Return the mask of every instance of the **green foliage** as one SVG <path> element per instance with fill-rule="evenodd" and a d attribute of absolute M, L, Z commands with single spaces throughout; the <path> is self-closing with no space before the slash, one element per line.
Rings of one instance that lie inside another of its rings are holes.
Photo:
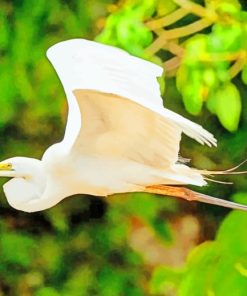
<path fill-rule="evenodd" d="M 167 0 L 165 1 L 161 0 L 157 0 L 156 3 L 157 3 L 156 6 L 157 15 L 160 16 L 164 16 L 172 12 L 177 8 L 177 4 L 172 0 Z"/>
<path fill-rule="evenodd" d="M 214 9 L 219 13 L 225 15 L 236 16 L 236 14 L 240 12 L 241 8 L 240 2 L 237 0 L 205 0 L 205 2 L 206 6 L 212 9 Z"/>
<path fill-rule="evenodd" d="M 236 24 L 215 24 L 212 29 L 212 33 L 208 35 L 208 51 L 211 53 L 232 53 L 241 50 L 244 44 L 244 31 L 242 27 L 243 24 L 239 23 L 234 23 Z"/>
<path fill-rule="evenodd" d="M 242 10 L 241 6 L 238 0 L 233 1 L 223 0 L 218 1 L 217 0 L 206 1 L 205 14 L 209 15 L 209 23 L 212 22 L 212 32 L 205 34 L 196 34 L 189 37 L 182 44 L 185 50 L 176 77 L 178 90 L 181 94 L 185 108 L 192 115 L 199 115 L 203 109 L 204 102 L 211 113 L 216 114 L 220 122 L 228 131 L 233 132 L 237 130 L 241 112 L 241 105 L 239 93 L 236 87 L 234 91 L 231 91 L 230 100 L 233 108 L 229 120 L 227 117 L 225 104 L 219 98 L 215 103 L 212 98 L 217 97 L 215 93 L 220 94 L 225 89 L 232 89 L 235 87 L 228 87 L 236 73 L 243 68 L 242 76 L 244 84 L 246 80 L 244 66 L 246 62 L 246 55 L 247 45 L 246 41 L 247 25 L 247 21 L 246 12 Z M 161 42 L 161 37 L 154 41 L 149 26 L 144 25 L 145 20 L 155 14 L 155 18 L 160 17 L 160 24 L 165 24 L 165 15 L 169 19 L 168 24 L 173 23 L 172 18 L 172 13 L 177 8 L 177 4 L 173 0 L 165 1 L 126 1 L 124 5 L 108 17 L 105 28 L 96 40 L 122 48 L 137 56 L 150 59 L 150 55 L 149 50 L 144 50 L 153 42 L 154 47 L 158 46 L 161 49 L 167 42 L 165 34 L 161 34 L 162 30 L 161 25 L 155 25 L 154 33 L 159 36 L 164 36 L 163 42 Z M 159 54 L 151 57 L 151 61 L 162 64 Z M 241 68 L 235 71 L 232 61 L 236 61 L 236 64 L 241 64 Z M 215 20 L 212 21 L 210 16 L 215 13 Z M 213 105 L 218 105 L 217 110 L 214 110 Z M 184 26 L 182 36 L 186 30 L 186 26 Z M 154 45 L 156 40 L 159 45 Z M 194 13 L 192 6 L 191 12 Z"/>
<path fill-rule="evenodd" d="M 30 215 L 10 209 L 2 193 L 0 215 L 0 295 L 28 295 L 43 296 L 72 295 L 129 296 L 164 295 L 217 295 L 245 295 L 247 289 L 246 278 L 247 272 L 245 231 L 247 222 L 245 213 L 233 212 L 225 219 L 219 230 L 215 241 L 203 243 L 192 251 L 184 267 L 177 268 L 169 264 L 165 266 L 154 260 L 148 261 L 146 257 L 157 258 L 162 255 L 167 263 L 170 256 L 179 257 L 178 251 L 166 254 L 166 249 L 175 247 L 174 234 L 180 235 L 176 220 L 187 213 L 201 219 L 201 225 L 208 220 L 215 229 L 225 212 L 212 206 L 207 208 L 182 203 L 180 208 L 174 199 L 158 198 L 144 194 L 129 194 L 110 198 L 109 203 L 95 198 L 83 196 L 69 198 L 59 205 L 47 211 Z M 162 50 L 152 57 L 144 50 L 158 38 L 160 31 L 152 32 L 145 23 L 151 18 L 158 19 L 173 13 L 178 6 L 172 1 L 124 1 L 119 4 L 111 0 L 73 1 L 51 1 L 37 0 L 11 1 L 3 0 L 0 5 L 0 66 L 1 112 L 0 117 L 1 159 L 17 155 L 40 157 L 48 146 L 62 138 L 67 109 L 62 88 L 51 66 L 45 57 L 45 52 L 50 45 L 62 40 L 79 37 L 94 39 L 102 27 L 102 23 L 106 23 L 102 32 L 95 38 L 100 41 L 118 46 L 135 55 L 150 59 L 161 65 L 169 56 Z M 212 131 L 220 136 L 220 143 L 217 154 L 185 140 L 183 144 L 185 155 L 196 160 L 200 167 L 207 167 L 212 161 L 226 167 L 234 166 L 243 156 L 247 132 L 245 123 L 240 127 L 236 135 L 223 133 L 216 123 L 210 120 L 203 107 L 205 102 L 209 111 L 217 116 L 224 127 L 231 132 L 237 130 L 241 111 L 241 102 L 238 88 L 242 88 L 241 97 L 245 99 L 245 89 L 236 75 L 233 83 L 232 65 L 238 60 L 242 71 L 242 82 L 247 84 L 247 66 L 243 53 L 246 49 L 247 16 L 237 0 L 207 0 L 206 8 L 216 12 L 219 17 L 209 30 L 182 40 L 183 51 L 176 79 L 177 88 L 182 95 L 185 108 L 190 114 L 199 115 L 201 122 L 207 123 Z M 181 114 L 183 110 L 177 100 L 177 94 L 172 79 L 167 79 L 167 104 Z M 220 187 L 222 196 L 239 188 L 246 192 L 246 179 L 238 177 L 235 187 Z M 188 24 L 192 19 L 191 15 L 177 23 L 172 23 L 168 30 Z M 234 194 L 233 199 L 243 202 L 246 197 L 245 193 Z M 142 250 L 134 246 L 133 241 L 144 229 L 143 234 L 137 238 Z M 199 238 L 203 241 L 215 234 L 212 228 L 207 235 Z M 154 271 L 149 292 L 147 288 L 152 268 Z M 213 195 L 219 193 L 217 187 L 210 186 Z M 163 76 L 160 83 L 164 86 Z"/>
<path fill-rule="evenodd" d="M 50 2 L 39 0 L 37 1 L 31 0 L 11 4 L 5 1 L 1 2 L 0 22 L 1 30 L 0 39 L 1 55 L 0 87 L 2 95 L 1 102 L 0 128 L 3 128 L 5 125 L 17 120 L 16 115 L 22 109 L 23 119 L 18 116 L 18 121 L 26 121 L 25 118 L 32 118 L 34 125 L 40 126 L 40 133 L 46 128 L 52 128 L 49 124 L 56 116 L 60 116 L 59 105 L 63 96 L 60 88 L 54 88 L 53 83 L 58 86 L 58 80 L 54 77 L 54 73 L 50 66 L 48 61 L 44 59 L 44 54 L 49 46 L 57 42 L 65 39 L 69 39 L 85 35 L 89 35 L 89 30 L 88 26 L 97 15 L 92 15 L 91 10 L 97 5 L 100 12 L 104 6 L 100 1 L 92 1 L 91 5 L 83 1 L 77 3 L 65 4 L 58 0 Z M 36 117 L 31 117 L 33 112 L 35 111 Z M 55 93 L 56 100 L 51 100 Z M 29 12 L 32 7 L 32 13 Z M 83 18 L 83 24 L 80 22 Z"/>
<path fill-rule="evenodd" d="M 243 84 L 247 84 L 247 66 L 245 66 L 242 72 L 242 81 L 245 83 Z"/>
<path fill-rule="evenodd" d="M 212 33 L 205 35 L 198 35 L 188 40 L 186 44 L 186 52 L 181 65 L 177 73 L 177 86 L 182 95 L 186 110 L 193 115 L 198 115 L 202 110 L 204 101 L 206 101 L 208 110 L 212 113 L 217 115 L 222 125 L 228 130 L 232 132 L 237 130 L 241 112 L 241 100 L 239 92 L 236 86 L 231 83 L 231 75 L 229 71 L 230 63 L 226 58 L 243 49 L 244 44 L 245 34 L 239 23 L 236 24 L 214 24 Z M 226 60 L 220 60 L 224 55 Z M 243 70 L 243 81 L 245 80 L 244 75 L 245 75 Z"/>
<path fill-rule="evenodd" d="M 0 241 L 0 295 L 51 295 L 98 295 L 102 296 L 121 295 L 125 291 L 130 295 L 141 296 L 146 294 L 142 281 L 147 280 L 145 267 L 140 256 L 128 246 L 128 233 L 132 230 L 130 220 L 139 213 L 128 210 L 131 200 L 122 205 L 111 206 L 104 216 L 104 210 L 106 206 L 104 202 L 84 197 L 74 198 L 48 211 L 31 215 L 11 210 L 3 194 L 1 194 Z M 46 48 L 59 41 L 79 37 L 93 39 L 97 30 L 97 19 L 105 17 L 109 5 L 113 1 L 72 1 L 67 3 L 56 0 L 49 2 L 41 0 L 35 1 L 28 0 L 14 3 L 1 1 L 0 20 L 1 29 L 0 40 L 1 53 L 0 64 L 1 112 L 0 120 L 1 142 L 1 159 L 16 155 L 25 155 L 39 158 L 48 146 L 62 138 L 66 116 L 66 104 L 63 90 L 55 73 L 45 56 Z M 153 220 L 164 206 L 158 207 L 150 197 L 149 207 L 153 208 Z M 161 218 L 159 223 L 166 224 Z M 95 211 L 96 218 L 91 213 Z"/>
<path fill-rule="evenodd" d="M 166 242 L 172 242 L 172 235 L 169 226 L 164 219 L 162 215 L 162 211 L 166 209 L 167 206 L 166 203 L 161 204 L 159 200 L 153 199 L 150 194 L 138 193 L 130 194 L 129 198 L 131 201 L 130 205 L 128 209 L 131 215 L 139 217 L 145 223 L 150 226 L 159 238 Z M 175 210 L 171 203 L 170 208 L 171 211 Z"/>
<path fill-rule="evenodd" d="M 217 114 L 218 117 L 222 125 L 228 130 L 232 132 L 236 131 L 237 130 L 240 117 L 241 109 L 241 100 L 239 92 L 237 88 L 234 84 L 230 83 L 226 83 L 226 84 L 221 86 L 214 94 L 212 94 L 210 99 L 214 105 L 210 107 L 213 112 L 213 113 Z"/>
<path fill-rule="evenodd" d="M 205 242 L 193 250 L 189 256 L 185 267 L 170 270 L 165 267 L 158 267 L 155 271 L 151 283 L 151 293 L 154 295 L 169 295 L 169 290 L 172 287 L 176 295 L 183 296 L 193 295 L 198 296 L 210 295 L 225 296 L 237 295 L 239 296 L 246 295 L 247 285 L 247 261 L 246 257 L 247 251 L 247 240 L 246 236 L 247 218 L 246 213 L 232 212 L 223 222 L 217 234 L 215 242 Z"/>
<path fill-rule="evenodd" d="M 98 36 L 97 36 L 96 40 L 101 42 L 119 47 L 124 49 L 137 56 L 144 56 L 144 49 L 153 41 L 152 34 L 150 31 L 143 23 L 144 20 L 152 15 L 156 6 L 156 0 L 146 0 L 144 1 L 136 0 L 134 1 L 127 1 L 125 5 L 120 9 L 108 17 L 106 25 L 102 33 Z"/>
<path fill-rule="evenodd" d="M 25 291 L 32 291 L 37 295 L 98 295 L 102 296 L 117 295 L 124 295 L 122 291 L 128 291 L 128 295 L 138 296 L 147 295 L 141 286 L 142 277 L 145 277 L 145 269 L 142 263 L 141 257 L 128 247 L 127 242 L 128 234 L 131 230 L 130 218 L 135 218 L 131 204 L 132 196 L 124 202 L 119 196 L 118 201 L 109 208 L 104 219 L 99 220 L 93 219 L 83 222 L 83 217 L 88 209 L 85 203 L 89 205 L 86 200 L 81 197 L 59 206 L 46 212 L 48 218 L 54 216 L 58 219 L 57 212 L 64 211 L 64 218 L 68 223 L 68 229 L 62 229 L 50 226 L 48 232 L 45 232 L 45 226 L 51 219 L 40 221 L 42 235 L 36 234 L 25 234 L 24 230 L 15 231 L 10 229 L 8 225 L 8 216 L 2 219 L 0 246 L 1 257 L 0 264 L 1 283 L 10 286 L 12 291 L 18 291 L 18 295 L 23 295 Z M 18 221 L 28 219 L 30 223 L 24 224 L 26 232 L 32 227 L 37 231 L 35 219 L 39 218 L 39 214 L 33 214 L 30 218 L 25 214 L 18 216 Z M 79 219 L 78 223 L 72 222 L 75 218 Z M 152 207 L 152 198 L 148 207 Z"/>
<path fill-rule="evenodd" d="M 198 115 L 202 112 L 203 103 L 206 102 L 207 107 L 210 112 L 217 115 L 222 125 L 228 130 L 232 132 L 237 130 L 241 112 L 241 105 L 239 91 L 231 82 L 232 78 L 242 69 L 242 79 L 245 84 L 246 78 L 244 63 L 246 63 L 246 19 L 245 14 L 238 1 L 206 1 L 207 7 L 217 14 L 218 19 L 212 27 L 212 32 L 205 34 L 198 34 L 189 38 L 185 44 L 185 52 L 176 77 L 178 89 L 181 93 L 186 110 L 193 115 Z M 229 96 L 229 106 L 231 109 L 231 114 L 227 113 L 225 101 Z M 236 58 L 236 65 L 232 67 L 232 61 Z M 214 99 L 218 102 L 213 103 Z M 229 91 L 229 95 L 225 94 Z"/>
<path fill-rule="evenodd" d="M 33 238 L 23 233 L 19 234 L 15 233 L 11 233 L 3 232 L 1 236 L 0 246 L 1 252 L 1 254 L 3 258 L 3 263 L 7 264 L 11 269 L 11 266 L 17 265 L 21 267 L 29 267 L 30 264 L 33 259 L 34 246 L 34 242 Z"/>
<path fill-rule="evenodd" d="M 150 282 L 150 291 L 151 295 L 161 294 L 162 295 L 171 294 L 175 294 L 178 286 L 179 285 L 181 280 L 181 276 L 183 276 L 183 270 L 178 269 L 174 269 L 164 266 L 159 266 L 154 270 L 152 278 Z"/>

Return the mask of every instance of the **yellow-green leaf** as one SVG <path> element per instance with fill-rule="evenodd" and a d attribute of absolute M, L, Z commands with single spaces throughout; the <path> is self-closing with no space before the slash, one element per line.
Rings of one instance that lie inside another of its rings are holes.
<path fill-rule="evenodd" d="M 233 132 L 237 130 L 240 118 L 241 110 L 241 100 L 239 92 L 237 88 L 234 84 L 230 83 L 227 83 L 216 92 L 215 99 L 217 100 L 216 107 L 216 113 L 221 123 L 228 131 Z"/>

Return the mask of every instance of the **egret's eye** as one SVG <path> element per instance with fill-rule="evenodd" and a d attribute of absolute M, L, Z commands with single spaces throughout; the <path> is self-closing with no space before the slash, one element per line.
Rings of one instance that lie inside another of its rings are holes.
<path fill-rule="evenodd" d="M 9 171 L 13 169 L 13 165 L 10 163 L 0 163 L 0 170 L 5 170 Z"/>

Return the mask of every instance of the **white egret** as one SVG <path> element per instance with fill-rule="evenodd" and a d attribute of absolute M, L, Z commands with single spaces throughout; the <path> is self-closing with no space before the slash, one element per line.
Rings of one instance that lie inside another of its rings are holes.
<path fill-rule="evenodd" d="M 66 197 L 77 193 L 101 196 L 107 196 L 115 193 L 134 192 L 147 192 L 175 196 L 189 200 L 195 200 L 227 207 L 246 210 L 247 206 L 242 205 L 194 192 L 181 186 L 187 184 L 202 186 L 206 184 L 204 176 L 213 172 L 201 171 L 189 167 L 181 162 L 178 157 L 181 134 L 184 133 L 202 144 L 216 145 L 215 137 L 200 126 L 163 107 L 159 86 L 156 78 L 162 74 L 162 68 L 154 64 L 132 56 L 126 52 L 117 48 L 82 39 L 75 39 L 58 43 L 47 50 L 47 55 L 62 82 L 68 101 L 68 117 L 64 140 L 48 148 L 41 160 L 23 157 L 13 157 L 0 163 L 0 176 L 13 178 L 3 185 L 8 202 L 11 206 L 22 211 L 31 212 L 39 211 L 52 207 Z"/>

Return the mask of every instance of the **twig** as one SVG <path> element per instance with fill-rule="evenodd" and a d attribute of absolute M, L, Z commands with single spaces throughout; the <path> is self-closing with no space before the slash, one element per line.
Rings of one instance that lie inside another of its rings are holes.
<path fill-rule="evenodd" d="M 229 70 L 230 75 L 231 79 L 233 78 L 242 70 L 246 63 L 246 52 L 243 51 L 242 54 L 241 53 L 239 57 Z"/>
<path fill-rule="evenodd" d="M 245 51 L 239 51 L 235 53 L 203 53 L 199 58 L 199 60 L 204 62 L 217 61 L 234 61 L 240 59 L 245 59 L 245 53 L 243 53 Z M 242 55 L 244 54 L 244 56 Z"/>
<path fill-rule="evenodd" d="M 189 14 L 189 12 L 183 8 L 180 8 L 171 13 L 170 14 L 158 19 L 152 20 L 147 22 L 146 25 L 150 30 L 155 30 L 164 27 L 168 26 L 176 22 L 188 14 Z"/>
<path fill-rule="evenodd" d="M 172 0 L 177 4 L 181 6 L 181 7 L 198 16 L 202 18 L 206 18 L 213 22 L 215 22 L 218 17 L 216 13 L 214 11 L 207 9 L 204 7 L 200 5 L 190 1 L 186 0 Z"/>
<path fill-rule="evenodd" d="M 199 31 L 212 25 L 212 22 L 207 19 L 201 19 L 189 25 L 188 25 L 166 31 L 163 32 L 146 50 L 147 53 L 151 55 L 155 54 L 156 52 L 162 48 L 169 39 L 175 39 L 187 36 L 195 33 Z"/>
<path fill-rule="evenodd" d="M 165 30 L 161 28 L 159 29 L 153 30 L 154 33 L 158 36 L 160 36 Z"/>
<path fill-rule="evenodd" d="M 165 62 L 164 62 L 163 66 L 166 72 L 170 72 L 177 69 L 179 66 L 181 61 L 181 57 L 176 57 L 178 56 L 174 57 Z"/>
<path fill-rule="evenodd" d="M 175 55 L 182 56 L 184 52 L 184 48 L 182 47 L 182 43 L 180 44 L 177 43 L 177 40 L 171 40 L 173 41 L 166 42 L 166 43 L 163 48 L 169 51 Z M 155 32 L 157 36 L 159 36 L 164 33 L 165 30 L 161 29 L 158 29 L 153 31 Z"/>
<path fill-rule="evenodd" d="M 204 29 L 205 28 L 210 26 L 211 24 L 212 26 L 212 22 L 206 19 L 201 19 L 197 21 L 196 21 L 193 23 L 182 27 L 169 30 L 164 33 L 164 36 L 159 36 L 168 39 L 174 39 L 184 37 L 195 33 Z"/>
<path fill-rule="evenodd" d="M 166 49 L 172 53 L 177 56 L 182 57 L 184 53 L 184 48 L 178 44 L 174 42 L 170 41 L 166 44 L 165 49 Z"/>

